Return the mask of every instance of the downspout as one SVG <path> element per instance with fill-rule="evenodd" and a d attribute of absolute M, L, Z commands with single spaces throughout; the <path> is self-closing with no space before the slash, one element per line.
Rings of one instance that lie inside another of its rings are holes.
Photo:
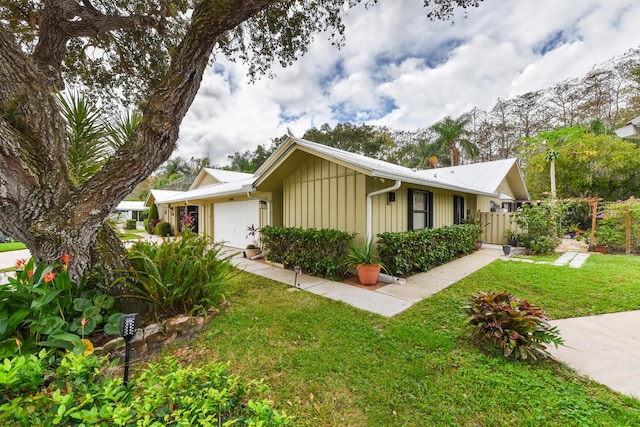
<path fill-rule="evenodd" d="M 372 240 L 372 197 L 377 195 L 394 191 L 400 188 L 401 184 L 401 180 L 396 180 L 395 184 L 391 187 L 375 191 L 367 195 L 366 206 L 366 241 L 369 242 Z"/>
<path fill-rule="evenodd" d="M 267 207 L 267 221 L 266 225 L 268 226 L 271 225 L 271 201 L 268 199 L 260 198 L 252 195 L 251 192 L 256 190 L 255 189 L 247 192 L 247 197 L 254 200 L 263 201 L 266 203 Z"/>

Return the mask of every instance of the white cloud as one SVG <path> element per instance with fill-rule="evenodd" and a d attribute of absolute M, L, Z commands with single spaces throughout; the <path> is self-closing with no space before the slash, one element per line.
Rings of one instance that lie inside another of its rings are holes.
<path fill-rule="evenodd" d="M 227 164 L 227 156 L 236 151 L 252 150 L 291 129 L 298 136 L 311 127 L 347 119 L 403 129 L 426 127 L 447 115 L 455 117 L 475 107 L 490 109 L 497 99 L 511 97 L 533 90 L 542 89 L 567 78 L 581 77 L 594 66 L 638 46 L 637 24 L 640 20 L 640 5 L 624 0 L 584 0 L 571 2 L 552 0 L 485 0 L 478 8 L 470 9 L 465 20 L 459 12 L 454 23 L 428 21 L 421 2 L 416 0 L 393 0 L 368 9 L 360 6 L 350 11 L 346 19 L 348 40 L 340 51 L 331 46 L 325 35 L 319 35 L 306 55 L 289 68 L 274 67 L 277 77 L 273 79 L 264 78 L 253 84 L 248 83 L 242 64 L 221 61 L 215 65 L 216 72 L 207 73 L 194 103 L 183 123 L 176 155 L 185 157 L 209 155 L 214 164 Z"/>

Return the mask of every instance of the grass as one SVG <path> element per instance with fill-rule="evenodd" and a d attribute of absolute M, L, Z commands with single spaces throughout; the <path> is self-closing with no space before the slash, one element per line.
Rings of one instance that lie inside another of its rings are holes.
<path fill-rule="evenodd" d="M 26 249 L 26 247 L 23 243 L 19 242 L 10 242 L 6 243 L 0 243 L 0 252 L 5 252 Z"/>
<path fill-rule="evenodd" d="M 144 237 L 142 235 L 138 234 L 134 231 L 126 231 L 120 236 L 120 240 L 136 240 L 141 239 Z"/>
<path fill-rule="evenodd" d="M 498 261 L 391 319 L 359 310 L 345 304 L 291 288 L 251 274 L 238 273 L 227 296 L 232 308 L 210 323 L 189 348 L 166 348 L 165 353 L 199 354 L 194 363 L 207 360 L 233 361 L 234 371 L 247 378 L 265 378 L 276 406 L 295 416 L 297 426 L 511 426 L 640 425 L 640 401 L 626 397 L 575 373 L 560 363 L 523 363 L 494 358 L 471 346 L 466 337 L 465 320 L 460 309 L 469 294 L 481 290 L 507 290 L 546 309 L 552 317 L 570 317 L 634 309 L 640 305 L 640 287 L 634 286 L 640 279 L 640 258 L 621 256 L 592 256 L 581 269 Z"/>

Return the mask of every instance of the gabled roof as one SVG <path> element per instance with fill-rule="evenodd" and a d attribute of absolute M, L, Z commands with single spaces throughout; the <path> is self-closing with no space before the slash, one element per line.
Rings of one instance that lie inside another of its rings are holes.
<path fill-rule="evenodd" d="M 520 169 L 515 159 L 500 160 L 453 167 L 424 170 L 416 170 L 331 147 L 294 137 L 290 135 L 287 139 L 265 162 L 256 172 L 256 180 L 253 186 L 259 186 L 274 169 L 296 150 L 302 150 L 343 165 L 370 176 L 401 181 L 414 184 L 493 197 L 498 197 L 498 187 L 504 178 L 511 173 L 521 184 L 513 190 L 524 199 L 528 199 L 528 195 Z"/>
<path fill-rule="evenodd" d="M 252 189 L 252 183 L 255 179 L 253 175 L 249 174 L 244 174 L 249 176 L 241 180 L 237 180 L 221 184 L 216 184 L 205 186 L 182 192 L 166 198 L 161 203 L 170 203 L 186 201 L 187 202 L 216 197 L 221 197 L 229 195 L 235 195 L 249 191 Z"/>
<path fill-rule="evenodd" d="M 159 203 L 164 203 L 165 199 L 169 198 L 176 195 L 185 193 L 183 191 L 163 190 L 155 189 L 151 189 L 143 205 L 150 207 L 154 203 L 158 204 Z"/>
<path fill-rule="evenodd" d="M 485 193 L 489 193 L 498 194 L 500 185 L 509 174 L 518 174 L 513 178 L 520 178 L 509 181 L 515 183 L 520 183 L 519 188 L 511 188 L 518 200 L 529 200 L 529 195 L 524 183 L 521 170 L 516 158 L 477 163 L 417 171 L 421 176 L 428 180 L 438 180 L 444 182 L 448 182 L 452 185 L 457 185 L 468 188 L 474 188 Z M 500 193 L 500 197 L 504 199 L 504 195 Z"/>
<path fill-rule="evenodd" d="M 640 138 L 640 116 L 631 120 L 624 126 L 615 130 L 616 135 L 621 138 L 638 139 Z"/>
<path fill-rule="evenodd" d="M 221 169 L 203 168 L 198 175 L 194 180 L 189 189 L 192 190 L 200 186 L 201 182 L 208 176 L 213 178 L 214 183 L 218 184 L 222 184 L 236 181 L 245 179 L 253 176 L 252 174 L 240 172 L 232 171 L 225 170 Z"/>

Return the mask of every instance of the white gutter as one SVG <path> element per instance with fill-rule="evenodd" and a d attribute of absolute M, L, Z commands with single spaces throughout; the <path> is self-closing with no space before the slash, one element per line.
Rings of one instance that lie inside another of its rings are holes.
<path fill-rule="evenodd" d="M 372 197 L 381 194 L 387 193 L 399 189 L 401 185 L 402 180 L 396 180 L 395 184 L 391 187 L 375 191 L 367 195 L 366 204 L 366 242 L 370 242 L 372 238 Z"/>
<path fill-rule="evenodd" d="M 267 207 L 267 226 L 271 225 L 271 202 L 269 199 L 259 198 L 251 194 L 252 191 L 256 191 L 255 188 L 250 191 L 247 191 L 247 197 L 254 200 L 263 201 L 266 203 Z"/>

